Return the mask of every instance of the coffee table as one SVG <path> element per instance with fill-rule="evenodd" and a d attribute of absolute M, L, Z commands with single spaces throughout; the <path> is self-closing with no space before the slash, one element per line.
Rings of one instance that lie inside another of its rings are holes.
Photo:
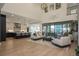
<path fill-rule="evenodd" d="M 43 41 L 51 41 L 51 39 L 52 41 L 51 36 L 46 36 L 48 37 L 43 37 Z"/>

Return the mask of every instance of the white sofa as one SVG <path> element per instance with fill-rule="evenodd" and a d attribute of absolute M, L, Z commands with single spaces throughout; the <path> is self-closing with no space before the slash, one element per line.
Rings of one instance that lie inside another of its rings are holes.
<path fill-rule="evenodd" d="M 43 38 L 42 32 L 36 32 L 34 36 L 34 34 L 31 34 L 31 39 L 34 40 L 38 40 Z"/>
<path fill-rule="evenodd" d="M 74 40 L 73 35 L 71 34 L 67 35 L 70 37 L 72 43 Z"/>
<path fill-rule="evenodd" d="M 52 43 L 60 47 L 70 46 L 69 45 L 71 44 L 71 40 L 69 36 L 65 36 L 63 37 L 59 38 L 61 39 L 53 38 Z"/>

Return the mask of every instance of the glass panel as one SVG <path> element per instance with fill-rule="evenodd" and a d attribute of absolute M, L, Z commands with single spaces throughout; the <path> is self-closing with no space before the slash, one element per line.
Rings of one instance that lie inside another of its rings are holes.
<path fill-rule="evenodd" d="M 46 26 L 43 26 L 43 32 L 46 32 Z"/>
<path fill-rule="evenodd" d="M 77 10 L 78 9 L 73 9 L 72 11 L 71 9 L 71 14 L 76 14 Z"/>
<path fill-rule="evenodd" d="M 67 32 L 68 31 L 67 26 L 68 28 L 67 24 L 63 24 L 63 34 Z"/>
<path fill-rule="evenodd" d="M 35 33 L 35 32 L 39 32 L 41 29 L 40 30 L 40 25 L 38 24 L 32 24 L 30 27 L 30 32 Z"/>
<path fill-rule="evenodd" d="M 54 33 L 54 25 L 51 25 L 51 32 Z"/>
<path fill-rule="evenodd" d="M 57 24 L 56 26 L 55 24 L 55 34 L 60 35 L 62 34 L 62 25 L 61 24 Z"/>
<path fill-rule="evenodd" d="M 67 27 L 68 31 L 69 33 L 71 31 L 70 24 L 68 24 L 68 29 Z"/>
<path fill-rule="evenodd" d="M 67 32 L 69 33 L 71 30 L 70 24 L 66 23 L 68 24 L 63 24 L 63 34 Z"/>
<path fill-rule="evenodd" d="M 50 10 L 54 10 L 54 4 L 50 4 Z"/>
<path fill-rule="evenodd" d="M 71 24 L 72 23 L 66 23 L 68 22 L 62 24 L 62 23 L 51 24 L 51 25 L 48 24 L 45 26 L 43 28 L 44 33 L 48 36 L 58 36 L 56 37 L 61 36 L 63 35 L 63 34 L 67 32 L 68 33 L 70 33 L 72 29 Z M 72 26 L 73 26 L 73 25 L 72 24 Z"/>
<path fill-rule="evenodd" d="M 47 32 L 50 32 L 50 26 L 48 24 L 47 28 Z"/>
<path fill-rule="evenodd" d="M 61 3 L 56 3 L 56 9 L 59 9 L 61 7 Z"/>

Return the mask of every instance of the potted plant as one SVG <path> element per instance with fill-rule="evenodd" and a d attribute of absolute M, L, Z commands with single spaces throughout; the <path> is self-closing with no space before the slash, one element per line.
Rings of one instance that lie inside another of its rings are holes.
<path fill-rule="evenodd" d="M 74 50 L 76 51 L 76 55 L 79 56 L 79 47 L 78 47 Z"/>

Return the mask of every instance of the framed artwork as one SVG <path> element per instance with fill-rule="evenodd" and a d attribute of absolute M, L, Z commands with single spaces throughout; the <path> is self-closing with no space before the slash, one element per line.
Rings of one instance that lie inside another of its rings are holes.
<path fill-rule="evenodd" d="M 19 32 L 21 29 L 21 24 L 19 23 L 14 23 L 14 30 L 15 32 Z"/>
<path fill-rule="evenodd" d="M 19 23 L 14 23 L 15 27 L 16 28 L 20 28 L 21 26 L 21 24 Z"/>

